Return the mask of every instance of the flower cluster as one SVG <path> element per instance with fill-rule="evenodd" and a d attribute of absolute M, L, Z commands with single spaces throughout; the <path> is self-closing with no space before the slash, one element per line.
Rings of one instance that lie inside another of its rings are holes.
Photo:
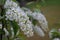
<path fill-rule="evenodd" d="M 40 11 L 35 11 L 36 10 L 32 11 L 29 9 L 28 8 L 24 8 L 24 7 L 22 8 L 24 11 L 29 16 L 32 17 L 33 19 L 29 20 L 32 21 L 32 20 L 37 20 L 36 25 L 33 24 L 34 26 L 33 28 L 35 32 L 36 32 L 39 36 L 44 37 L 45 36 L 44 31 L 47 32 L 48 31 L 48 23 L 44 15 Z M 42 29 L 44 29 L 42 30 Z M 43 30 L 45 30 L 43 31 Z"/>
<path fill-rule="evenodd" d="M 44 33 L 43 30 L 45 31 L 48 31 L 48 24 L 45 17 L 43 14 L 41 14 L 41 12 L 36 12 L 36 11 L 33 12 L 33 11 L 30 10 L 31 10 L 26 8 L 24 9 L 24 8 L 22 9 L 20 8 L 20 6 L 18 5 L 18 3 L 14 2 L 12 0 L 7 0 L 5 4 L 4 7 L 6 9 L 6 15 L 5 16 L 6 16 L 6 20 L 10 20 L 10 21 L 16 21 L 20 27 L 21 30 L 24 32 L 25 35 L 26 35 L 27 37 L 30 37 L 34 35 L 34 31 L 39 35 L 42 37 L 46 35 Z M 11 27 L 12 37 L 14 36 L 14 30 L 13 30 L 13 27 Z M 32 20 L 37 20 L 38 22 L 36 22 L 36 25 L 33 24 Z M 30 17 L 29 16 L 31 16 L 34 19 L 30 20 Z M 8 35 L 8 33 L 6 29 L 4 29 L 6 33 L 7 32 Z M 17 34 L 19 34 L 19 30 Z M 38 23 L 39 23 L 39 26 Z M 41 29 L 41 28 L 43 28 Z M 42 30 L 42 29 L 44 29 Z M 33 31 L 33 30 L 35 30 Z M 40 28 L 41 27 L 41 28 Z"/>
<path fill-rule="evenodd" d="M 21 29 L 24 33 L 26 36 L 27 34 L 27 37 L 33 36 L 33 33 L 32 24 L 29 20 L 29 18 L 24 12 L 18 5 L 18 4 L 14 2 L 11 0 L 7 0 L 4 6 L 4 8 L 8 9 L 6 11 L 6 20 L 11 20 L 11 21 L 15 20 L 17 22 Z"/>
<path fill-rule="evenodd" d="M 30 9 L 26 8 L 23 8 L 26 14 L 30 16 L 34 19 L 38 21 L 42 29 L 46 32 L 48 31 L 48 23 L 44 15 L 39 11 L 33 11 L 33 13 Z"/>
<path fill-rule="evenodd" d="M 38 12 L 33 12 L 32 15 L 32 17 L 38 21 L 41 27 L 44 31 L 48 31 L 48 24 L 44 15 L 39 12 L 37 13 Z"/>

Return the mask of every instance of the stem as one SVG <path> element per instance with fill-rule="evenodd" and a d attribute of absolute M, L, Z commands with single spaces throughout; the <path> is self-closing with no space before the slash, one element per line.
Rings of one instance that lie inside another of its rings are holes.
<path fill-rule="evenodd" d="M 3 5 L 1 8 L 2 12 L 1 10 L 1 16 L 3 16 Z M 2 31 L 4 27 L 4 25 L 3 20 L 5 19 L 2 19 Z M 2 40 L 3 36 L 3 32 L 1 35 L 1 40 Z"/>
<path fill-rule="evenodd" d="M 2 30 L 1 37 L 0 35 L 1 40 L 3 39 L 3 33 L 4 35 L 3 30 L 3 29 L 5 26 L 5 17 L 1 19 L 2 25 Z M 5 14 L 4 15 L 5 11 L 3 5 L 0 6 L 1 10 L 0 16 L 3 17 Z"/>
<path fill-rule="evenodd" d="M 1 4 L 0 7 L 0 15 L 1 17 L 2 8 Z M 2 32 L 1 30 L 0 39 L 2 40 Z"/>

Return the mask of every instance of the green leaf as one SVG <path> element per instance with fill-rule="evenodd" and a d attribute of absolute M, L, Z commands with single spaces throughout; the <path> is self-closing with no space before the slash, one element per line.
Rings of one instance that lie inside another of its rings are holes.
<path fill-rule="evenodd" d="M 4 32 L 1 28 L 0 30 L 0 34 L 4 34 Z"/>
<path fill-rule="evenodd" d="M 11 24 L 14 30 L 14 31 L 15 36 L 17 32 L 19 28 L 19 27 L 17 23 L 18 22 L 12 21 L 11 20 Z"/>
<path fill-rule="evenodd" d="M 3 40 L 7 40 L 9 39 L 5 36 L 1 39 Z"/>
<path fill-rule="evenodd" d="M 35 25 L 39 22 L 33 18 L 33 17 L 28 15 L 30 21 L 31 19 L 34 26 Z"/>
<path fill-rule="evenodd" d="M 53 38 L 57 38 L 58 37 L 59 38 L 60 37 L 59 33 L 60 34 L 59 32 L 52 32 L 52 34 Z"/>
<path fill-rule="evenodd" d="M 30 2 L 26 4 L 26 7 L 30 8 L 31 10 L 38 9 L 40 10 L 41 6 L 42 5 L 38 2 Z"/>
<path fill-rule="evenodd" d="M 0 5 L 4 5 L 4 4 L 6 0 L 0 0 Z"/>
<path fill-rule="evenodd" d="M 17 36 L 22 40 L 26 40 L 26 36 L 22 33 L 24 32 L 19 32 L 21 33 Z"/>

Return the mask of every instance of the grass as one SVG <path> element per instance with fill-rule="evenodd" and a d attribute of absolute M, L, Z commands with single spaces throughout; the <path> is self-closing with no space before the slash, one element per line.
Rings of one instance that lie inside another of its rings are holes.
<path fill-rule="evenodd" d="M 43 6 L 50 6 L 48 5 L 53 6 L 53 5 L 58 6 L 59 5 L 60 7 L 60 0 L 45 0 L 45 2 L 40 1 L 38 2 L 34 2 L 26 3 L 29 5 L 26 5 L 27 7 L 31 9 L 35 9 L 35 8 L 39 9 Z"/>
<path fill-rule="evenodd" d="M 60 0 L 48 0 L 46 1 L 48 5 L 60 5 Z"/>
<path fill-rule="evenodd" d="M 44 2 L 40 2 L 42 6 L 43 5 L 60 5 L 60 0 L 45 0 L 45 4 Z"/>
<path fill-rule="evenodd" d="M 45 3 L 41 3 L 42 7 L 41 6 L 43 13 L 44 11 L 45 15 L 47 18 L 49 22 L 49 27 L 52 28 L 60 28 L 60 0 L 46 0 Z"/>
<path fill-rule="evenodd" d="M 46 17 L 48 21 L 50 29 L 51 28 L 59 28 L 60 26 L 60 6 L 48 6 L 44 7 L 41 7 L 41 9 Z"/>

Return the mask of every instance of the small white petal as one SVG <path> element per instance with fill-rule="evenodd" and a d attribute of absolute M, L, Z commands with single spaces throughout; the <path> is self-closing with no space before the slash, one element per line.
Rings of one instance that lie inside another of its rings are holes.
<path fill-rule="evenodd" d="M 0 24 L 0 29 L 2 29 L 2 24 Z"/>
<path fill-rule="evenodd" d="M 45 35 L 41 28 L 39 26 L 35 26 L 34 29 L 34 30 L 39 36 L 44 37 Z"/>
<path fill-rule="evenodd" d="M 11 34 L 12 34 L 11 38 L 15 37 L 14 36 L 14 31 L 12 27 L 11 28 Z"/>
<path fill-rule="evenodd" d="M 8 36 L 9 34 L 9 33 L 6 28 L 2 29 L 5 31 L 5 35 Z"/>

